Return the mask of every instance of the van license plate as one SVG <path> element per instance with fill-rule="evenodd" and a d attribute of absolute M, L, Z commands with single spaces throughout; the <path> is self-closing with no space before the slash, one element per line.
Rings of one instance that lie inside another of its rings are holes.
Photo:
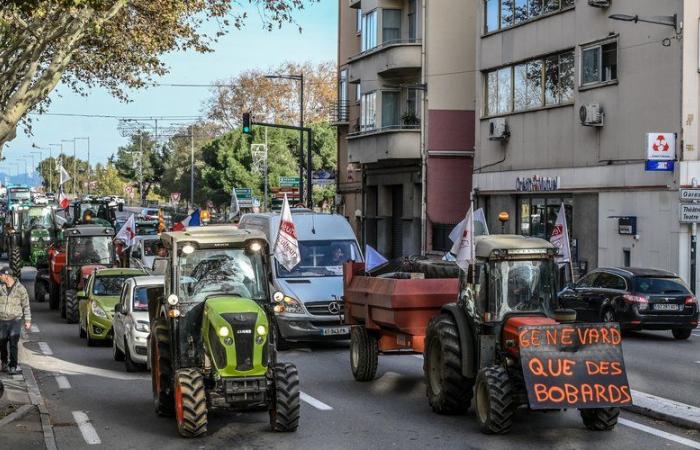
<path fill-rule="evenodd" d="M 654 304 L 654 310 L 663 311 L 677 311 L 679 306 L 680 305 L 674 304 Z"/>
<path fill-rule="evenodd" d="M 349 334 L 350 332 L 350 327 L 346 326 L 341 326 L 343 327 L 336 327 L 322 328 L 322 335 L 325 336 L 331 336 Z"/>

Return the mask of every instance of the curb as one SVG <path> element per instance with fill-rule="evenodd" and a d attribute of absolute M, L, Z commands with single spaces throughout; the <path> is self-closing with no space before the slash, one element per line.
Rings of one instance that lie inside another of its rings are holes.
<path fill-rule="evenodd" d="M 0 428 L 10 423 L 23 417 L 29 412 L 35 408 L 36 405 L 30 404 L 23 405 L 12 413 L 4 417 L 0 422 Z"/>
<path fill-rule="evenodd" d="M 47 450 L 57 450 L 57 447 L 53 430 L 50 419 L 50 415 L 40 391 L 32 370 L 30 366 L 22 365 L 22 372 L 26 382 L 30 399 L 33 405 L 38 407 L 40 415 L 44 437 L 45 446 Z"/>
<path fill-rule="evenodd" d="M 677 426 L 700 431 L 700 408 L 637 391 L 632 390 L 633 402 L 632 406 L 623 407 L 624 410 L 652 418 L 663 420 Z"/>

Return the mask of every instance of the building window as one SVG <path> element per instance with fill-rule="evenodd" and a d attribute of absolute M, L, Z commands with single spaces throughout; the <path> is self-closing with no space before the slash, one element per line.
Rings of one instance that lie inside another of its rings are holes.
<path fill-rule="evenodd" d="M 581 53 L 581 85 L 585 86 L 603 83 L 610 81 L 617 80 L 617 41 L 590 46 L 583 47 Z"/>
<path fill-rule="evenodd" d="M 382 91 L 382 128 L 391 127 L 397 127 L 399 124 L 400 96 L 400 92 L 396 91 Z"/>
<path fill-rule="evenodd" d="M 360 34 L 362 30 L 362 25 L 363 19 L 362 10 L 357 8 L 356 13 L 356 30 L 357 34 Z"/>
<path fill-rule="evenodd" d="M 348 89 L 348 80 L 347 76 L 348 74 L 347 69 L 340 70 L 339 85 L 339 107 L 338 112 L 339 120 L 343 121 L 347 120 Z"/>
<path fill-rule="evenodd" d="M 458 224 L 443 224 L 434 223 L 432 226 L 432 251 L 449 251 L 451 248 L 453 243 L 449 237 L 449 235 L 452 231 Z"/>
<path fill-rule="evenodd" d="M 519 231 L 521 235 L 537 237 L 548 240 L 551 236 L 560 207 L 564 204 L 568 230 L 570 239 L 572 234 L 573 226 L 572 220 L 573 216 L 573 198 L 551 197 L 523 197 L 519 199 L 519 209 L 518 213 L 519 227 Z"/>
<path fill-rule="evenodd" d="M 489 116 L 523 111 L 548 106 L 571 103 L 573 99 L 574 79 L 574 54 L 572 50 L 562 53 L 528 61 L 519 64 L 490 71 L 485 73 L 485 114 Z"/>
<path fill-rule="evenodd" d="M 416 0 L 409 0 L 408 13 L 409 38 L 411 41 L 415 41 L 417 34 L 416 17 L 417 19 L 416 10 Z"/>
<path fill-rule="evenodd" d="M 361 92 L 362 92 L 361 88 L 361 84 L 359 82 L 355 84 L 355 101 L 356 103 L 360 103 L 361 101 Z"/>
<path fill-rule="evenodd" d="M 401 40 L 401 10 L 395 9 L 384 9 L 382 13 L 383 14 L 382 21 L 382 43 L 386 43 L 397 42 Z"/>
<path fill-rule="evenodd" d="M 376 129 L 376 92 L 373 92 L 362 95 L 361 104 L 361 131 L 367 131 Z"/>
<path fill-rule="evenodd" d="M 375 10 L 363 15 L 362 22 L 362 27 L 361 31 L 362 35 L 362 51 L 366 51 L 371 49 L 377 46 L 377 11 Z"/>
<path fill-rule="evenodd" d="M 484 0 L 485 31 L 488 33 L 509 28 L 544 15 L 554 13 L 574 6 L 574 0 Z"/>

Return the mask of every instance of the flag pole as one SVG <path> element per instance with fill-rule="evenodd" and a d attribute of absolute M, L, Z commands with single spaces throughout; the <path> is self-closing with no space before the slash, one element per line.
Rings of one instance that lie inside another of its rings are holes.
<path fill-rule="evenodd" d="M 475 284 L 476 272 L 475 274 L 476 266 L 475 262 L 476 258 L 476 247 L 474 231 L 474 189 L 470 193 L 470 208 L 472 212 L 471 217 L 471 223 L 468 223 L 465 225 L 471 227 L 470 230 L 472 234 L 471 237 L 471 256 L 472 260 L 471 264 L 472 268 L 472 284 Z M 467 275 L 467 277 L 467 283 L 469 280 Z"/>

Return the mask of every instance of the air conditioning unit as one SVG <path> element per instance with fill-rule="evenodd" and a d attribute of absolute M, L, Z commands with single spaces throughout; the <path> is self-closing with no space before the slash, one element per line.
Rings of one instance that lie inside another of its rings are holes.
<path fill-rule="evenodd" d="M 505 118 L 497 118 L 489 120 L 489 140 L 505 141 L 509 139 L 510 133 L 507 123 Z"/>
<path fill-rule="evenodd" d="M 599 8 L 607 8 L 611 6 L 611 1 L 613 0 L 588 0 L 588 4 L 591 6 Z"/>
<path fill-rule="evenodd" d="M 602 127 L 604 124 L 604 113 L 600 104 L 596 103 L 589 103 L 581 106 L 579 112 L 580 118 L 582 125 L 587 126 Z"/>

